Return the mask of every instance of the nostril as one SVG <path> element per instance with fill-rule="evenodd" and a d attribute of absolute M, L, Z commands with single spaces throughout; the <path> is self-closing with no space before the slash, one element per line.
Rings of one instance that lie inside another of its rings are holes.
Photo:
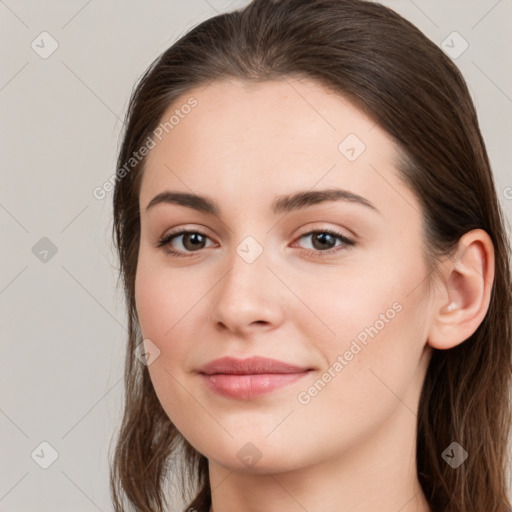
<path fill-rule="evenodd" d="M 261 320 L 257 320 L 259 321 L 255 321 L 250 324 L 252 325 L 268 325 L 269 322 Z"/>

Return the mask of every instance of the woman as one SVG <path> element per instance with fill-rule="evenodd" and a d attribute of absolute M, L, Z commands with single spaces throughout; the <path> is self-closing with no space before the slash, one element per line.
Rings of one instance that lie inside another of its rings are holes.
<path fill-rule="evenodd" d="M 179 490 L 190 511 L 262 510 L 507 512 L 510 508 L 506 484 L 511 417 L 510 400 L 512 346 L 510 252 L 489 162 L 472 101 L 460 72 L 447 56 L 410 23 L 382 5 L 359 0 L 255 0 L 242 10 L 209 19 L 185 35 L 151 65 L 132 94 L 119 159 L 114 201 L 114 235 L 129 312 L 125 413 L 112 464 L 111 483 L 116 512 L 123 510 L 126 499 L 136 511 L 163 511 L 172 488 L 169 479 L 180 476 Z"/>

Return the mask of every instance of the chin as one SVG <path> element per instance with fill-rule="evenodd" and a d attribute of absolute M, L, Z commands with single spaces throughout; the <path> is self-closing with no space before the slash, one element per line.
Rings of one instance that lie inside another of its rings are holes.
<path fill-rule="evenodd" d="M 267 440 L 266 443 L 261 443 L 248 441 L 227 449 L 223 449 L 218 453 L 214 453 L 206 454 L 208 459 L 232 471 L 240 473 L 255 474 L 282 473 L 295 470 L 307 465 L 304 454 L 299 453 L 291 447 L 285 447 L 281 445 L 281 449 L 279 449 Z M 227 456 L 228 453 L 232 455 Z"/>

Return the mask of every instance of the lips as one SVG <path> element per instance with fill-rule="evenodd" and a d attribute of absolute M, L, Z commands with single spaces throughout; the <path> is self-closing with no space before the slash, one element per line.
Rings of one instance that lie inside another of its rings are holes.
<path fill-rule="evenodd" d="M 277 360 L 258 356 L 256 356 L 243 360 L 230 357 L 225 357 L 214 360 L 200 368 L 197 372 L 207 375 L 223 374 L 240 375 L 273 374 L 280 374 L 301 373 L 313 369 L 308 367 L 294 365 Z"/>
<path fill-rule="evenodd" d="M 201 368 L 198 372 L 208 389 L 227 398 L 234 399 L 251 400 L 276 390 L 290 385 L 308 375 L 314 369 L 307 367 L 294 365 L 273 359 L 256 356 L 251 358 L 243 360 L 227 357 L 214 360 Z"/>

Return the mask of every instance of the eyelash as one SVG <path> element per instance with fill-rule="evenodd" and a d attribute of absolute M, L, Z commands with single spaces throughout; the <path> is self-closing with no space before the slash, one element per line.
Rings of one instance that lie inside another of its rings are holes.
<path fill-rule="evenodd" d="M 318 256 L 316 255 L 327 256 L 345 250 L 349 247 L 355 245 L 354 241 L 346 237 L 342 234 L 336 231 L 328 229 L 323 229 L 321 230 L 315 230 L 305 233 L 297 238 L 298 241 L 304 237 L 316 234 L 328 234 L 340 240 L 344 245 L 335 247 L 324 251 L 309 249 L 304 249 L 308 255 Z M 204 233 L 197 230 L 179 230 L 165 235 L 160 238 L 155 245 L 159 248 L 165 247 L 165 251 L 173 257 L 189 257 L 191 256 L 170 248 L 170 243 L 173 239 L 182 235 L 191 234 L 198 234 L 207 238 L 210 238 Z M 197 253 L 201 250 L 190 252 Z"/>

